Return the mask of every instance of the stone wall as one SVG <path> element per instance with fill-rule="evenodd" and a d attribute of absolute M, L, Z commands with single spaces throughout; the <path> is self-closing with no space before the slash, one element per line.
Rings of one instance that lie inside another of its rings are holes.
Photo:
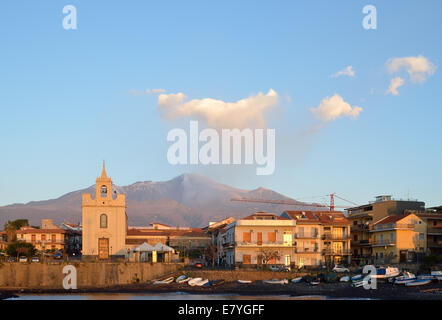
<path fill-rule="evenodd" d="M 191 277 L 197 277 L 206 278 L 210 280 L 214 280 L 223 279 L 228 282 L 228 281 L 245 280 L 254 280 L 277 279 L 291 279 L 299 276 L 303 276 L 309 274 L 304 272 L 303 273 L 297 272 L 282 272 L 262 271 L 252 270 L 248 271 L 244 270 L 233 271 L 227 270 L 218 270 L 214 271 L 210 270 L 191 270 L 193 271 L 182 272 Z"/>
<path fill-rule="evenodd" d="M 63 267 L 70 264 L 76 267 L 77 273 L 77 288 L 102 287 L 142 282 L 175 273 L 182 267 L 182 264 L 174 263 L 107 263 L 97 262 L 93 263 L 75 262 L 70 263 L 6 263 L 0 264 L 0 289 L 5 288 L 23 288 L 36 289 L 40 288 L 63 289 L 62 281 L 67 274 L 63 274 Z"/>

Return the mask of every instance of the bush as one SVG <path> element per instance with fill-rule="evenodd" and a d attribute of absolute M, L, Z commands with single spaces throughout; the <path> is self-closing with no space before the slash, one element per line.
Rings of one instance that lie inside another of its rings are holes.
<path fill-rule="evenodd" d="M 36 251 L 35 247 L 30 243 L 22 242 L 15 242 L 13 243 L 8 245 L 6 252 L 9 256 L 15 256 L 20 255 L 27 256 L 27 257 L 35 255 Z"/>

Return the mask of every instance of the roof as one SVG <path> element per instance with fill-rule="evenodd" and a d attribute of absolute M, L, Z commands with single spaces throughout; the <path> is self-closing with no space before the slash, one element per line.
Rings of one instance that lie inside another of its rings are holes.
<path fill-rule="evenodd" d="M 262 212 L 257 212 L 257 213 L 250 215 L 239 220 L 290 220 L 290 219 L 279 216 L 276 215 L 272 213 Z M 265 218 L 269 218 L 270 219 L 265 219 Z"/>
<path fill-rule="evenodd" d="M 332 211 L 334 212 L 326 211 L 294 211 L 290 210 L 288 211 L 284 211 L 291 219 L 296 220 L 297 224 L 322 224 L 326 225 L 335 224 L 346 224 L 344 225 L 350 224 L 350 222 L 341 211 Z"/>
<path fill-rule="evenodd" d="M 155 250 L 153 246 L 152 246 L 146 242 L 142 243 L 141 245 L 134 249 L 134 251 L 146 252 L 147 251 L 153 251 Z"/>
<path fill-rule="evenodd" d="M 127 230 L 127 236 L 166 236 L 175 237 L 179 236 L 194 237 L 207 237 L 207 234 L 203 232 L 202 228 L 194 228 L 186 230 L 172 229 L 152 229 L 148 228 L 144 229 L 137 229 L 131 228 Z"/>
<path fill-rule="evenodd" d="M 376 225 L 381 224 L 385 224 L 394 223 L 403 219 L 409 215 L 392 215 L 384 218 L 373 224 Z"/>
<path fill-rule="evenodd" d="M 44 233 L 67 233 L 67 231 L 59 228 L 57 229 L 37 229 L 31 228 L 33 229 L 17 230 L 16 233 L 19 234 L 32 234 L 39 233 L 37 234 Z"/>

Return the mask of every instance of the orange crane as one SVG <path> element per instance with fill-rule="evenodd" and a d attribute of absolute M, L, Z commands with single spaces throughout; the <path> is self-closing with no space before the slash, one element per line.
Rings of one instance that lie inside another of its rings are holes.
<path fill-rule="evenodd" d="M 282 200 L 273 200 L 261 199 L 239 198 L 232 198 L 231 201 L 246 202 L 264 203 L 277 204 L 293 205 L 304 206 L 323 207 L 327 207 L 331 210 L 329 211 L 334 211 L 334 209 L 338 207 L 341 208 L 347 208 L 350 206 L 335 206 L 334 201 L 334 197 L 335 197 L 353 204 L 353 205 L 358 206 L 356 203 L 350 201 L 336 195 L 336 192 L 325 196 L 330 196 L 330 205 L 318 204 L 309 204 L 301 202 L 296 201 Z"/>

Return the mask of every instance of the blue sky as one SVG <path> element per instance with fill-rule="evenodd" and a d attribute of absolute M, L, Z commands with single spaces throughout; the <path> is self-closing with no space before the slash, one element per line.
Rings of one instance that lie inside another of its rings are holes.
<path fill-rule="evenodd" d="M 398 198 L 412 197 L 426 202 L 428 206 L 442 204 L 442 174 L 441 83 L 441 60 L 442 2 L 438 1 L 220 1 L 143 1 L 119 2 L 73 1 L 12 1 L 0 4 L 0 106 L 1 110 L 0 123 L 0 205 L 52 198 L 93 184 L 100 171 L 101 161 L 106 160 L 108 171 L 117 185 L 124 185 L 145 180 L 167 180 L 185 172 L 198 172 L 235 187 L 251 189 L 263 186 L 297 199 L 334 192 L 361 205 L 378 194 L 391 194 Z M 157 95 L 131 94 L 131 90 L 143 90 L 162 87 L 167 93 L 183 92 L 191 99 L 210 98 L 233 102 L 272 89 L 278 93 L 281 103 L 267 121 L 268 127 L 277 129 L 276 170 L 272 176 L 254 176 L 255 166 L 244 168 L 173 166 L 167 162 L 167 132 L 178 124 L 162 118 L 157 109 Z M 360 106 L 363 110 L 355 120 L 345 116 L 322 124 L 319 130 L 309 132 L 319 122 L 309 110 L 336 93 L 352 106 Z M 421 83 L 413 83 L 405 71 L 390 75 L 385 65 L 388 59 L 422 55 L 437 68 Z M 78 30 L 63 30 L 63 5 L 72 4 L 77 8 Z M 377 30 L 364 30 L 362 9 L 367 3 L 377 7 Z M 391 79 L 398 75 L 406 81 L 397 95 L 385 94 Z M 329 77 L 351 64 L 356 76 Z"/>

